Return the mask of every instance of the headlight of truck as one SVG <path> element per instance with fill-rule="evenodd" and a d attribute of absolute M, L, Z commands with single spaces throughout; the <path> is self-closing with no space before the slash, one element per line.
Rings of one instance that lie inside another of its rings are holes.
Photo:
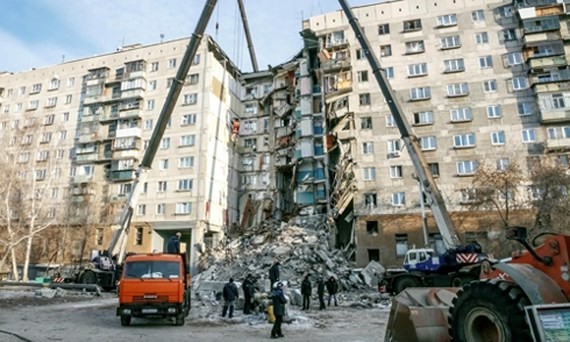
<path fill-rule="evenodd" d="M 168 308 L 168 313 L 176 313 L 176 308 Z"/>
<path fill-rule="evenodd" d="M 127 314 L 125 315 L 131 314 L 131 309 L 123 309 L 123 314 Z"/>

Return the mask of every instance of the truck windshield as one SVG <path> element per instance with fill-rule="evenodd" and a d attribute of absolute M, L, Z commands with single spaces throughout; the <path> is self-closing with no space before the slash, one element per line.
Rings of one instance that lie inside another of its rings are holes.
<path fill-rule="evenodd" d="M 180 278 L 180 263 L 176 262 L 154 261 L 137 261 L 135 262 L 130 262 L 126 263 L 126 267 L 124 273 L 124 278 Z"/>

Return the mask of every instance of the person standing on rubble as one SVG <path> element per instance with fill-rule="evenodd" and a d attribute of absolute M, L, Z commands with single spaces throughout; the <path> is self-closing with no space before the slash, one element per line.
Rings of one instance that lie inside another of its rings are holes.
<path fill-rule="evenodd" d="M 275 316 L 275 319 L 273 327 L 271 331 L 271 339 L 282 337 L 285 337 L 282 333 L 281 326 L 284 314 L 285 314 L 285 304 L 288 302 L 283 292 L 283 282 L 277 282 L 274 287 L 272 294 L 273 312 Z"/>
<path fill-rule="evenodd" d="M 242 287 L 244 295 L 244 305 L 243 312 L 246 316 L 247 315 L 251 314 L 252 306 L 252 300 L 254 293 L 254 286 L 252 276 L 251 274 L 248 274 L 242 284 Z"/>
<path fill-rule="evenodd" d="M 312 293 L 312 285 L 309 278 L 310 274 L 307 274 L 301 284 L 301 293 L 303 297 L 303 305 L 302 310 L 309 310 L 310 304 L 310 297 Z"/>
<path fill-rule="evenodd" d="M 176 254 L 180 253 L 180 241 L 182 233 L 178 232 L 173 236 L 172 236 L 168 242 L 167 247 L 167 252 L 171 254 Z"/>
<path fill-rule="evenodd" d="M 270 288 L 273 288 L 275 283 L 279 280 L 280 276 L 280 272 L 279 267 L 280 264 L 279 261 L 275 261 L 269 270 Z"/>
<path fill-rule="evenodd" d="M 323 280 L 322 276 L 319 276 L 317 286 L 317 292 L 319 300 L 319 308 L 320 310 L 324 310 L 326 308 L 324 299 L 325 285 L 324 278 Z"/>
<path fill-rule="evenodd" d="M 234 278 L 230 278 L 228 283 L 224 285 L 222 296 L 223 294 L 224 304 L 222 313 L 221 317 L 225 317 L 226 313 L 228 313 L 228 307 L 229 309 L 229 318 L 232 318 L 234 309 L 235 301 L 239 298 L 239 294 L 237 286 L 234 282 Z"/>
<path fill-rule="evenodd" d="M 326 286 L 327 288 L 327 292 L 329 293 L 328 300 L 328 304 L 329 308 L 331 304 L 331 299 L 334 298 L 334 305 L 337 306 L 337 299 L 336 295 L 338 291 L 338 284 L 335 279 L 332 275 L 327 282 Z"/>

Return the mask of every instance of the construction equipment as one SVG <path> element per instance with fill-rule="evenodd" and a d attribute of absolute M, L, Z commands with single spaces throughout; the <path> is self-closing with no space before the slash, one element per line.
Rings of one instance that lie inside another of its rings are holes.
<path fill-rule="evenodd" d="M 570 341 L 570 235 L 543 233 L 534 238 L 532 246 L 527 242 L 527 230 L 523 227 L 514 227 L 507 229 L 507 238 L 521 243 L 526 250 L 513 254 L 512 258 L 504 263 L 486 259 L 476 244 L 462 248 L 441 198 L 419 147 L 417 138 L 413 135 L 393 92 L 387 82 L 363 32 L 346 1 L 338 0 L 341 5 L 369 63 L 400 131 L 413 163 L 424 193 L 427 198 L 450 257 L 458 257 L 462 253 L 477 254 L 476 266 L 467 273 L 471 276 L 479 275 L 474 281 L 455 283 L 464 287 L 420 289 L 406 289 L 394 298 L 385 337 L 385 341 L 459 341 L 463 342 L 482 341 L 504 342 L 515 341 Z M 414 250 L 415 258 L 407 255 L 406 272 L 394 278 L 395 284 L 405 280 L 409 286 L 423 285 L 432 286 L 427 280 L 443 279 L 425 271 L 433 270 L 427 263 L 440 260 L 434 260 L 431 249 Z M 463 265 L 454 265 L 452 260 L 448 258 L 451 274 L 464 269 Z M 537 247 L 537 238 L 545 237 L 545 241 Z M 403 290 L 406 286 L 400 285 L 396 290 Z M 411 261 L 417 261 L 414 268 Z M 414 281 L 412 275 L 418 276 Z"/>
<path fill-rule="evenodd" d="M 115 230 L 109 247 L 100 258 L 107 258 L 113 255 L 112 264 L 106 267 L 86 268 L 81 270 L 76 277 L 76 282 L 91 284 L 97 284 L 106 289 L 113 289 L 120 276 L 121 267 L 125 254 L 125 246 L 133 211 L 137 204 L 140 193 L 139 186 L 145 182 L 148 168 L 150 169 L 158 148 L 184 84 L 194 58 L 212 13 L 218 0 L 209 0 L 205 5 L 194 32 L 191 38 L 181 63 L 158 118 L 157 124 L 154 129 L 141 163 L 136 172 L 136 177 L 120 216 L 118 229 Z"/>
<path fill-rule="evenodd" d="M 402 139 L 408 151 L 424 196 L 431 210 L 438 229 L 442 237 L 446 252 L 442 255 L 437 255 L 433 249 L 411 249 L 407 251 L 404 261 L 404 269 L 389 270 L 383 275 L 382 288 L 391 293 L 398 293 L 408 287 L 445 286 L 460 286 L 470 281 L 478 278 L 479 270 L 478 265 L 489 256 L 481 251 L 480 245 L 474 241 L 464 246 L 456 232 L 442 196 L 437 187 L 419 143 L 419 139 L 414 135 L 401 107 L 397 100 L 363 31 L 347 2 L 343 0 L 338 0 L 360 44 L 393 117 Z"/>

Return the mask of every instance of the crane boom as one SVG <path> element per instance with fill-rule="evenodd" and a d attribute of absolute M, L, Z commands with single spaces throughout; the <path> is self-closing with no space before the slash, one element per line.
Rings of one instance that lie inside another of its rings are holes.
<path fill-rule="evenodd" d="M 238 5 L 240 12 L 246 38 L 250 55 L 252 66 L 254 72 L 258 72 L 259 70 L 258 64 L 254 48 L 253 42 L 249 28 L 248 21 L 244 5 L 243 0 L 238 0 Z"/>
<path fill-rule="evenodd" d="M 413 133 L 401 107 L 396 98 L 394 92 L 388 82 L 372 49 L 363 31 L 346 0 L 338 0 L 341 6 L 357 39 L 361 46 L 363 52 L 366 57 L 382 93 L 394 118 L 396 125 L 400 132 L 403 141 L 408 151 L 422 189 L 430 207 L 446 248 L 450 250 L 462 244 L 456 232 L 449 214 L 447 210 L 442 196 L 437 187 L 425 158 L 421 151 L 418 139 Z"/>
<path fill-rule="evenodd" d="M 189 70 L 197 51 L 206 28 L 218 0 L 208 0 L 204 7 L 194 32 L 191 38 L 181 63 L 158 118 L 157 124 L 154 129 L 141 163 L 136 172 L 136 176 L 130 193 L 121 213 L 119 220 L 120 227 L 114 232 L 113 237 L 108 249 L 108 252 L 112 255 L 118 254 L 117 263 L 120 264 L 124 256 L 124 248 L 134 208 L 138 202 L 139 192 L 138 188 L 146 179 L 146 171 L 151 168 L 152 164 L 160 143 L 182 89 Z"/>

